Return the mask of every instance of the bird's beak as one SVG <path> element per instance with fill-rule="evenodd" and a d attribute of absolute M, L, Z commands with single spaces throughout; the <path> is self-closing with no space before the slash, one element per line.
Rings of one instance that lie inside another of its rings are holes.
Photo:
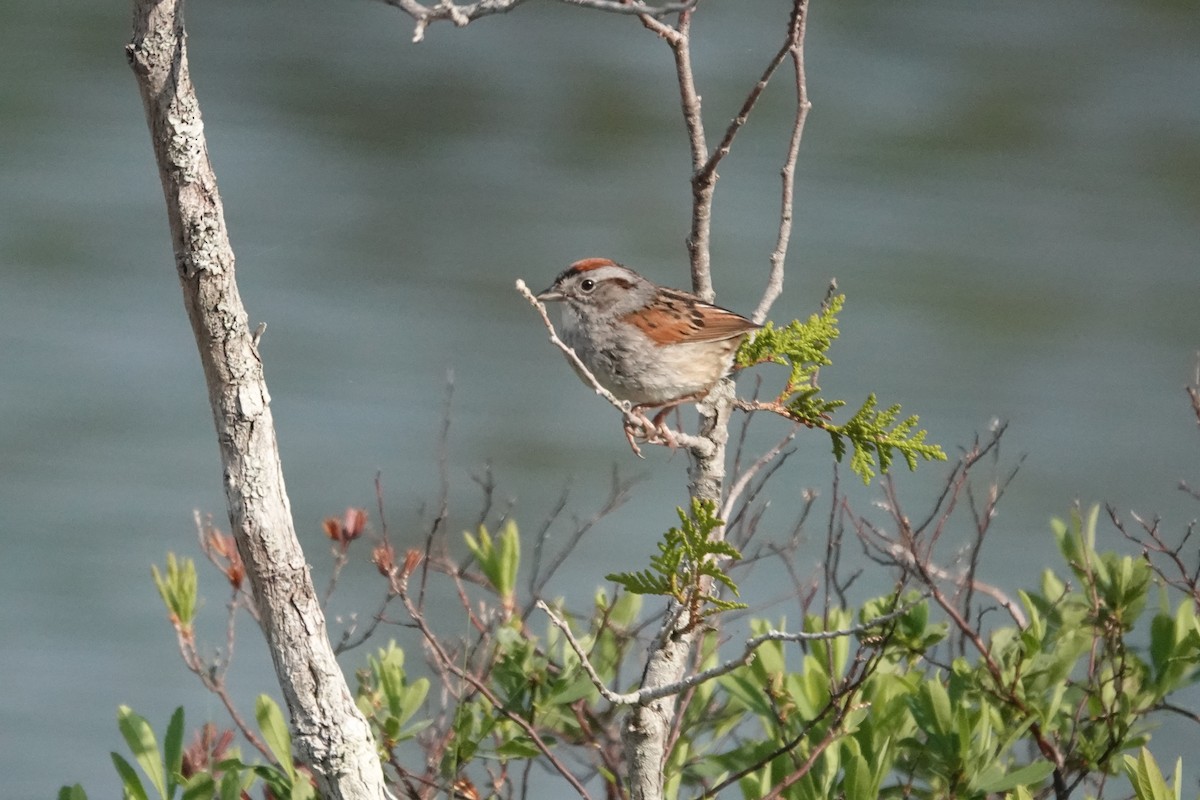
<path fill-rule="evenodd" d="M 560 301 L 564 299 L 564 295 L 552 286 L 543 291 L 536 296 L 536 299 L 542 302 L 549 302 Z"/>

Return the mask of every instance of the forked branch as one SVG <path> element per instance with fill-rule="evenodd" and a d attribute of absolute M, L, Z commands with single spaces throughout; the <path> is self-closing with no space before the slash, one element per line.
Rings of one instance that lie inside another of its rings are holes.
<path fill-rule="evenodd" d="M 413 42 L 418 43 L 423 40 L 426 28 L 435 21 L 446 20 L 462 28 L 477 18 L 509 12 L 526 1 L 524 0 L 480 0 L 470 3 L 457 3 L 452 0 L 439 0 L 435 3 L 423 3 L 418 0 L 383 0 L 386 4 L 397 8 L 415 19 Z M 638 0 L 623 2 L 616 0 L 557 0 L 566 4 L 609 13 L 632 15 L 645 15 L 655 18 L 689 9 L 696 4 L 697 0 L 656 5 Z"/>
<path fill-rule="evenodd" d="M 219 444 L 230 523 L 295 730 L 294 741 L 302 760 L 313 768 L 322 797 L 379 800 L 385 793 L 382 769 L 366 720 L 357 709 L 328 639 L 325 622 L 294 528 L 284 482 L 263 368 L 235 279 L 234 260 L 213 168 L 209 160 L 199 103 L 189 74 L 181 0 L 134 0 L 133 41 L 125 48 L 141 94 L 165 200 L 177 272 L 205 376 Z"/>

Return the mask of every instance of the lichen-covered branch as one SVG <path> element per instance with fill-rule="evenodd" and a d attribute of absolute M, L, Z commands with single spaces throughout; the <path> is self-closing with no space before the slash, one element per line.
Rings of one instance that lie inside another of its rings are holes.
<path fill-rule="evenodd" d="M 296 538 L 281 467 L 263 369 L 235 282 L 234 261 L 213 169 L 209 160 L 199 104 L 189 75 L 182 0 L 134 0 L 134 35 L 126 50 L 142 96 L 164 193 L 178 275 L 203 367 L 217 433 L 230 521 L 295 731 L 294 742 L 303 761 L 311 766 L 323 797 L 379 800 L 385 793 L 382 770 L 367 723 L 358 710 L 333 653 L 306 562 Z"/>
<path fill-rule="evenodd" d="M 412 42 L 418 43 L 423 40 L 426 29 L 431 23 L 442 20 L 451 21 L 456 27 L 463 27 L 478 18 L 507 12 L 522 4 L 526 0 L 480 0 L 468 3 L 457 3 L 452 0 L 440 0 L 434 3 L 424 3 L 417 0 L 384 0 L 387 4 L 396 7 L 416 20 Z M 646 15 L 653 18 L 690 9 L 698 0 L 687 0 L 683 2 L 655 4 L 634 0 L 623 2 L 619 0 L 558 0 L 566 4 L 611 13 L 631 15 Z"/>

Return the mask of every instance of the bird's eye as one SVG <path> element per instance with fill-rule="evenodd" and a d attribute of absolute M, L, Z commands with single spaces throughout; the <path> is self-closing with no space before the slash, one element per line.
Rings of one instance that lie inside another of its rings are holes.
<path fill-rule="evenodd" d="M 594 289 L 596 285 L 596 281 L 589 278 L 582 280 L 579 285 L 582 292 L 590 292 Z"/>

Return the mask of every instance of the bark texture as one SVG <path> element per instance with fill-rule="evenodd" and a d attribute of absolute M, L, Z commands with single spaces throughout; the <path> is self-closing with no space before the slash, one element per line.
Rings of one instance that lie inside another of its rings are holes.
<path fill-rule="evenodd" d="M 226 230 L 215 176 L 209 160 L 198 101 L 189 77 L 181 0 L 134 0 L 133 38 L 126 51 L 143 99 L 166 202 L 178 276 L 204 370 L 220 451 L 230 522 L 250 580 L 282 692 L 291 713 L 295 746 L 301 759 L 313 769 L 322 797 L 378 800 L 385 796 L 382 770 L 368 725 L 357 709 L 327 637 L 325 622 L 295 530 L 285 489 L 263 369 L 235 281 L 234 258 Z"/>
<path fill-rule="evenodd" d="M 678 694 L 633 705 L 625 720 L 622 735 L 628 762 L 628 787 L 631 800 L 662 800 L 664 784 L 664 766 L 672 727 L 677 717 Z M 720 505 L 725 477 L 725 458 L 728 435 L 728 418 L 734 391 L 732 380 L 719 383 L 700 406 L 701 416 L 700 436 L 712 443 L 711 449 L 689 452 L 690 496 L 712 501 Z M 640 687 L 650 689 L 671 685 L 681 680 L 689 669 L 692 652 L 702 631 L 688 625 L 685 613 L 676 605 L 650 648 Z M 713 534 L 723 536 L 723 529 Z"/>

